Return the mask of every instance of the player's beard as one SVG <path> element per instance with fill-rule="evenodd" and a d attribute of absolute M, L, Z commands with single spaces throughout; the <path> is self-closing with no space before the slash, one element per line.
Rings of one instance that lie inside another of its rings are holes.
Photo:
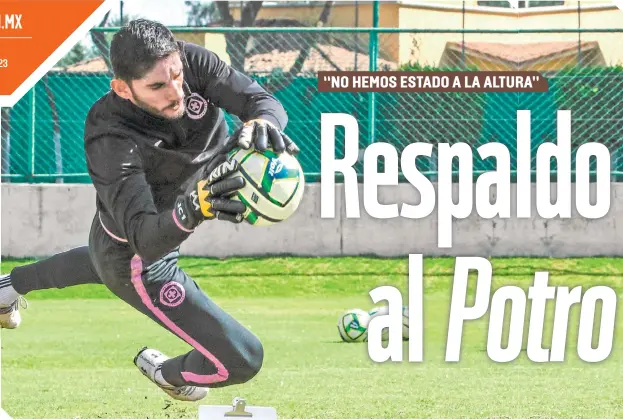
<path fill-rule="evenodd" d="M 143 101 L 136 95 L 132 89 L 133 96 L 134 102 L 138 107 L 151 114 L 158 117 L 170 120 L 175 120 L 179 119 L 184 115 L 185 109 L 185 102 L 183 97 L 178 104 L 175 102 L 170 104 L 164 109 L 159 109 L 150 105 L 144 101 Z M 173 115 L 163 113 L 167 110 L 174 108 L 177 104 L 179 107 Z"/>

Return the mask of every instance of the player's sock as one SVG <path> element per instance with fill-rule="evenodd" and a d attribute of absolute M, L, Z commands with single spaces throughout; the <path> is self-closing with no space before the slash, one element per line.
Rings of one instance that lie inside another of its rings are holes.
<path fill-rule="evenodd" d="M 6 307 L 12 305 L 21 295 L 13 288 L 10 275 L 0 276 L 0 307 Z"/>
<path fill-rule="evenodd" d="M 208 394 L 208 389 L 191 385 L 175 386 L 169 384 L 163 377 L 161 370 L 162 365 L 165 361 L 170 360 L 167 356 L 156 350 L 143 347 L 139 352 L 134 359 L 134 364 L 138 367 L 142 374 L 146 376 L 166 393 L 175 399 L 185 401 L 197 401 L 202 399 Z"/>
<path fill-rule="evenodd" d="M 160 368 L 157 368 L 156 373 L 155 371 L 154 377 L 155 381 L 161 385 L 167 387 L 172 387 L 172 385 L 167 382 L 163 377 L 162 372 Z"/>

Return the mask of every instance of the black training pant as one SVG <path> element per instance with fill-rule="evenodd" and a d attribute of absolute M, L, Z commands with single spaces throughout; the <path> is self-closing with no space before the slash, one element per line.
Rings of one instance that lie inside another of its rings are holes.
<path fill-rule="evenodd" d="M 178 265 L 179 248 L 146 267 L 140 257 L 134 254 L 128 244 L 110 236 L 104 229 L 96 215 L 91 228 L 88 247 L 80 247 L 25 266 L 17 267 L 11 272 L 12 284 L 17 292 L 24 295 L 33 290 L 60 288 L 81 284 L 102 283 L 120 298 L 191 345 L 193 350 L 163 363 L 162 373 L 165 380 L 174 386 L 193 385 L 213 388 L 243 383 L 254 377 L 260 369 L 263 361 L 263 348 L 257 337 L 214 303 Z"/>

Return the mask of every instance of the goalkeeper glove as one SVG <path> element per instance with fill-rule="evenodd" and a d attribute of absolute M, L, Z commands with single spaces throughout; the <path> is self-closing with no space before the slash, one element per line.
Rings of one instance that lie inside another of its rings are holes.
<path fill-rule="evenodd" d="M 175 203 L 174 214 L 177 220 L 185 229 L 192 230 L 205 220 L 211 220 L 215 219 L 228 221 L 234 223 L 240 223 L 243 219 L 243 215 L 247 208 L 241 201 L 231 199 L 234 193 L 245 186 L 245 180 L 242 176 L 228 177 L 239 169 L 239 163 L 235 159 L 225 160 L 225 155 L 218 155 L 208 166 L 204 173 L 205 176 L 200 176 L 199 180 L 191 183 L 185 193 L 178 196 Z"/>
<path fill-rule="evenodd" d="M 285 151 L 293 155 L 298 154 L 300 150 L 296 144 L 292 140 L 292 139 L 270 122 L 263 119 L 255 119 L 245 122 L 238 135 L 238 146 L 246 150 L 252 146 L 259 151 L 264 151 L 270 146 L 275 153 L 280 154 Z"/>

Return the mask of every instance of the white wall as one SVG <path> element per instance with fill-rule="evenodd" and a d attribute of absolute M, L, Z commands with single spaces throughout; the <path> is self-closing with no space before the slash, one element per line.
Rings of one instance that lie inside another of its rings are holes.
<path fill-rule="evenodd" d="M 219 222 L 205 222 L 182 246 L 183 254 L 220 257 L 252 255 L 287 254 L 310 256 L 349 255 L 405 256 L 410 253 L 423 253 L 428 256 L 440 255 L 457 256 L 463 255 L 494 256 L 623 256 L 623 184 L 612 184 L 612 198 L 610 211 L 603 219 L 587 220 L 579 217 L 573 207 L 574 218 L 546 220 L 539 217 L 535 209 L 533 188 L 532 219 L 484 220 L 474 212 L 466 219 L 453 222 L 453 248 L 437 248 L 436 210 L 428 218 L 417 220 L 400 218 L 384 220 L 372 219 L 360 205 L 360 219 L 345 218 L 344 211 L 343 184 L 337 186 L 336 219 L 320 219 L 320 184 L 309 184 L 299 211 L 290 219 L 278 225 L 263 228 Z M 42 257 L 87 244 L 89 230 L 95 209 L 95 193 L 92 185 L 60 185 L 2 184 L 1 255 L 7 257 Z M 409 184 L 402 184 L 396 187 L 387 187 L 380 195 L 380 203 L 418 203 L 417 191 Z M 515 206 L 514 185 L 511 193 L 513 214 Z"/>

